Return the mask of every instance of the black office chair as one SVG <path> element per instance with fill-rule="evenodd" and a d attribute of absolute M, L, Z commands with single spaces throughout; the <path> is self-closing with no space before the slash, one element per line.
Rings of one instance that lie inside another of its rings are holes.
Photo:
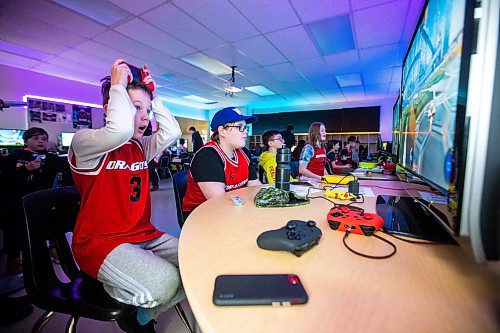
<path fill-rule="evenodd" d="M 157 169 L 159 174 L 160 178 L 170 178 L 171 176 L 170 167 L 170 156 L 168 155 L 164 155 L 160 158 Z"/>
<path fill-rule="evenodd" d="M 182 210 L 182 200 L 186 193 L 188 176 L 188 171 L 179 171 L 172 176 L 174 193 L 176 205 L 178 222 L 180 228 L 182 229 L 183 223 L 184 225 L 184 220 Z"/>
<path fill-rule="evenodd" d="M 25 241 L 23 255 L 23 264 L 25 288 L 34 305 L 46 311 L 38 320 L 33 327 L 32 332 L 40 332 L 56 312 L 70 315 L 66 328 L 66 332 L 75 333 L 79 317 L 83 317 L 101 321 L 112 321 L 120 319 L 134 311 L 136 307 L 118 302 L 109 296 L 103 288 L 102 283 L 86 275 L 80 271 L 73 257 L 66 235 L 74 230 L 80 205 L 80 196 L 76 188 L 72 186 L 45 190 L 26 195 L 23 199 L 25 219 L 24 229 L 25 233 Z M 47 241 L 52 241 L 55 245 L 62 269 L 70 281 L 64 282 L 57 277 L 49 252 Z M 190 332 L 192 332 L 181 305 L 177 304 L 175 309 Z"/>

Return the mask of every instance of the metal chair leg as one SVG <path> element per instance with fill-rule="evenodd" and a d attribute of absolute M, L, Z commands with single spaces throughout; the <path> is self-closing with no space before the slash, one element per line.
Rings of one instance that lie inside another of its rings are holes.
<path fill-rule="evenodd" d="M 65 332 L 68 333 L 76 333 L 76 329 L 79 318 L 78 316 L 71 316 L 67 323 Z"/>
<path fill-rule="evenodd" d="M 177 303 L 174 307 L 177 313 L 184 324 L 190 333 L 194 333 L 190 325 L 186 315 L 180 303 Z"/>
<path fill-rule="evenodd" d="M 34 325 L 32 329 L 32 333 L 40 333 L 44 326 L 45 326 L 55 313 L 54 311 L 46 311 L 37 321 Z"/>

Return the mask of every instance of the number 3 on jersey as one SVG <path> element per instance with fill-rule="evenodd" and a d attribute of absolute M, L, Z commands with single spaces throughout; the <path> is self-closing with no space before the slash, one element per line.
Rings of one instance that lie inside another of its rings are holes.
<path fill-rule="evenodd" d="M 130 183 L 133 187 L 132 188 L 132 192 L 134 192 L 130 195 L 130 199 L 132 202 L 136 202 L 140 200 L 141 190 L 141 178 L 139 177 L 133 177 L 130 179 Z"/>

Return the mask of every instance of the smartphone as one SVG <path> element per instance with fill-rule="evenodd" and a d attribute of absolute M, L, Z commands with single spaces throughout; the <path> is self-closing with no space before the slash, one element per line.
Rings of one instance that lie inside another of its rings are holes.
<path fill-rule="evenodd" d="M 213 296 L 213 303 L 220 306 L 264 305 L 281 306 L 288 306 L 307 303 L 308 296 L 298 276 L 294 274 L 269 274 L 267 275 L 221 275 L 216 278 Z"/>
<path fill-rule="evenodd" d="M 133 80 L 140 82 L 142 82 L 142 69 L 141 69 L 137 67 L 127 63 L 127 65 L 129 68 L 132 74 L 133 78 Z"/>

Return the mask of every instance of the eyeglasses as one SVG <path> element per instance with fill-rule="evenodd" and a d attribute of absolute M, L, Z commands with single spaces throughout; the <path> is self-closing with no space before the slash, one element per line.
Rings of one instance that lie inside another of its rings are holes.
<path fill-rule="evenodd" d="M 278 140 L 284 142 L 284 139 L 281 137 L 277 137 L 272 139 L 269 141 L 273 141 Z"/>
<path fill-rule="evenodd" d="M 238 128 L 239 132 L 243 132 L 248 129 L 248 125 L 244 124 L 246 125 L 227 125 L 223 127 L 226 128 L 230 128 L 228 127 Z"/>

